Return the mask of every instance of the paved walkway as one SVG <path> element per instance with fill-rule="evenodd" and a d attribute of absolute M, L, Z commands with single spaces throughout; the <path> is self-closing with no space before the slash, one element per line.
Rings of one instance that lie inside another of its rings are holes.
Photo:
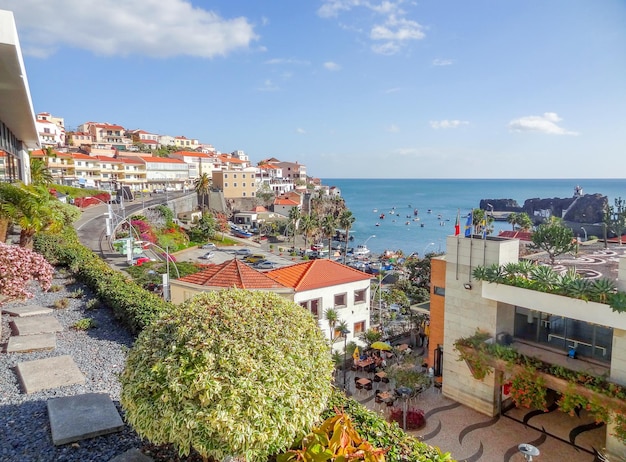
<path fill-rule="evenodd" d="M 605 438 L 605 426 L 598 427 L 592 424 L 593 419 L 583 414 L 572 417 L 557 410 L 547 413 L 514 408 L 501 416 L 489 417 L 445 397 L 441 390 L 431 387 L 415 398 L 408 400 L 407 406 L 423 409 L 426 419 L 426 425 L 422 429 L 407 432 L 428 444 L 450 453 L 455 460 L 471 462 L 520 462 L 526 460 L 518 450 L 518 444 L 528 443 L 537 447 L 541 451 L 541 455 L 532 459 L 538 462 L 547 461 L 588 462 L 601 461 L 594 453 L 594 449 L 602 449 Z M 373 391 L 357 390 L 355 384 L 355 376 L 373 378 L 371 373 L 348 371 L 346 378 L 347 389 L 357 401 L 387 418 L 390 411 L 386 405 L 375 403 L 374 394 L 376 389 L 392 390 L 392 386 L 381 382 L 373 382 Z M 343 376 L 341 372 L 336 379 L 343 384 Z M 403 400 L 397 400 L 395 405 L 403 407 Z"/>

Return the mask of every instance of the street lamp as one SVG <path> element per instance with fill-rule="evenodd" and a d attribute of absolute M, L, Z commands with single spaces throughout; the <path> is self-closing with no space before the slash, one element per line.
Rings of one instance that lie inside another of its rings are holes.
<path fill-rule="evenodd" d="M 370 239 L 372 238 L 376 238 L 376 235 L 372 235 L 368 237 L 363 244 L 365 246 Z"/>
<path fill-rule="evenodd" d="M 407 405 L 407 401 L 413 391 L 411 388 L 403 386 L 400 387 L 395 390 L 400 394 L 400 395 L 403 399 L 404 403 L 403 410 L 403 429 L 406 430 L 406 425 Z"/>
<path fill-rule="evenodd" d="M 424 247 L 422 255 L 423 255 L 423 258 L 426 254 L 426 250 L 432 245 L 433 246 L 436 244 L 433 242 L 428 243 L 425 247 Z"/>
<path fill-rule="evenodd" d="M 581 227 L 581 229 L 584 233 L 585 239 L 586 242 L 587 240 L 587 232 L 585 228 L 583 227 Z"/>
<path fill-rule="evenodd" d="M 382 283 L 385 279 L 393 273 L 387 273 L 383 278 L 382 273 L 382 267 L 380 267 L 378 275 L 378 286 L 374 292 L 371 298 L 374 298 L 376 294 L 376 291 L 378 291 L 379 303 L 379 314 L 380 326 L 381 334 L 385 335 L 384 334 L 383 327 L 382 304 L 382 292 L 381 294 Z"/>
<path fill-rule="evenodd" d="M 344 337 L 344 353 L 343 374 L 343 384 L 344 392 L 346 389 L 346 383 L 347 369 L 346 365 L 347 343 L 347 335 L 351 333 L 349 329 L 344 325 L 345 326 L 342 326 L 340 331 L 341 333 Z"/>

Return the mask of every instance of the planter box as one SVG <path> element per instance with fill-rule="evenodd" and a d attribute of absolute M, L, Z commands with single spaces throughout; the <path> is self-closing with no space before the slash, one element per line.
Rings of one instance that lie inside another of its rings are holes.
<path fill-rule="evenodd" d="M 596 324 L 600 324 L 626 331 L 626 315 L 613 311 L 609 305 L 595 302 L 588 302 L 583 300 L 502 284 L 482 282 L 482 297 L 488 299 L 560 316 Z"/>
<path fill-rule="evenodd" d="M 607 395 L 592 390 L 582 385 L 559 378 L 545 372 L 537 371 L 537 376 L 543 378 L 546 387 L 561 393 L 575 393 L 587 399 L 597 399 L 606 404 L 611 411 L 626 413 L 626 402 L 620 399 L 611 397 Z M 525 366 L 516 365 L 512 365 L 505 361 L 492 357 L 487 356 L 487 363 L 497 371 L 508 372 L 515 375 L 525 370 Z M 468 347 L 457 347 L 470 356 L 475 349 Z"/>

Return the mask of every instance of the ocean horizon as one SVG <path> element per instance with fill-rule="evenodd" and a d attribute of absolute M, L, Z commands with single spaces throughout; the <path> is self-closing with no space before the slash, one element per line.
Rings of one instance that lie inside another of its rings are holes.
<path fill-rule="evenodd" d="M 406 254 L 417 253 L 421 256 L 429 252 L 445 252 L 446 236 L 454 234 L 454 227 L 457 215 L 461 216 L 461 229 L 465 224 L 465 218 L 472 209 L 479 207 L 480 200 L 514 199 L 521 207 L 526 199 L 565 198 L 572 197 L 577 186 L 583 187 L 583 194 L 600 194 L 607 197 L 611 206 L 618 197 L 626 197 L 626 179 L 408 179 L 363 179 L 329 178 L 321 180 L 324 185 L 337 187 L 356 220 L 352 229 L 353 245 L 365 243 L 374 254 L 379 254 L 387 250 L 401 250 Z M 511 230 L 511 225 L 505 222 L 495 222 L 495 235 L 501 230 Z"/>

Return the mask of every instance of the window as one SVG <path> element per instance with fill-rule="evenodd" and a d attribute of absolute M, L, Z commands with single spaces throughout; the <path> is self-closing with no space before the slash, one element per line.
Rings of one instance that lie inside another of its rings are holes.
<path fill-rule="evenodd" d="M 246 192 L 242 192 L 242 197 L 246 197 Z"/>
<path fill-rule="evenodd" d="M 365 303 L 366 299 L 366 289 L 361 289 L 363 290 L 358 290 L 354 292 L 354 303 L 357 304 Z"/>
<path fill-rule="evenodd" d="M 434 288 L 434 294 L 441 296 L 445 296 L 445 288 L 436 286 Z"/>
<path fill-rule="evenodd" d="M 348 294 L 345 293 L 341 294 L 336 294 L 334 297 L 334 307 L 343 307 L 347 306 L 347 295 Z"/>
<path fill-rule="evenodd" d="M 361 321 L 361 322 L 354 323 L 353 330 L 354 335 L 365 332 L 366 328 L 366 323 L 365 321 Z"/>
<path fill-rule="evenodd" d="M 246 183 L 242 183 L 242 187 L 245 188 L 246 187 Z"/>
<path fill-rule="evenodd" d="M 233 187 L 237 188 L 236 187 L 238 186 L 237 183 L 233 183 Z"/>
<path fill-rule="evenodd" d="M 233 178 L 237 178 L 237 174 L 235 174 L 237 173 L 233 174 Z"/>
<path fill-rule="evenodd" d="M 224 183 L 224 188 L 228 188 L 229 184 L 228 186 L 228 183 Z"/>
<path fill-rule="evenodd" d="M 224 178 L 228 178 L 228 174 L 226 173 L 224 173 Z"/>
<path fill-rule="evenodd" d="M 321 299 L 315 299 L 306 301 L 300 303 L 301 306 L 311 312 L 316 319 L 319 319 L 321 303 Z"/>

